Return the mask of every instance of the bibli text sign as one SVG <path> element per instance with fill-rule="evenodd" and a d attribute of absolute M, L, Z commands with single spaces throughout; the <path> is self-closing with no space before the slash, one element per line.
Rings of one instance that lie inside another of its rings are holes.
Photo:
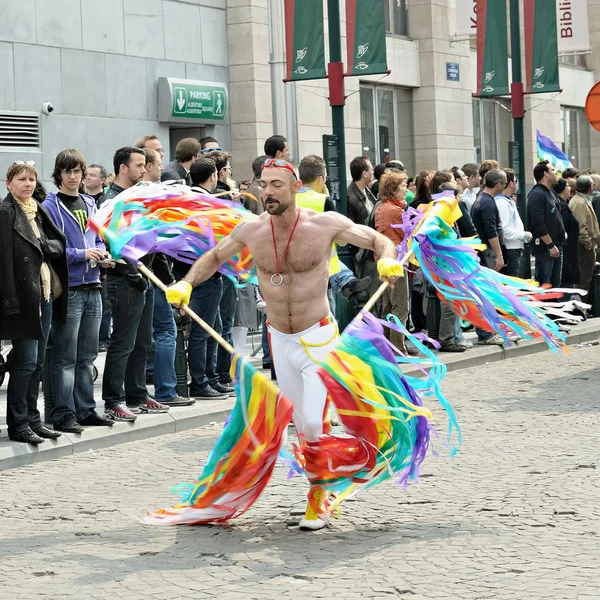
<path fill-rule="evenodd" d="M 228 108 L 228 95 L 225 84 L 218 83 L 168 78 L 159 78 L 159 92 L 158 105 L 159 121 L 166 122 L 215 123 L 226 121 Z"/>

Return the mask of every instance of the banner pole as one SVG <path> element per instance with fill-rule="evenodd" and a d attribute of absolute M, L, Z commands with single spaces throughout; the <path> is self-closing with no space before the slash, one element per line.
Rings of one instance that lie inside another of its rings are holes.
<path fill-rule="evenodd" d="M 513 154 L 511 167 L 516 172 L 519 182 L 519 189 L 517 197 L 517 206 L 523 223 L 527 228 L 526 181 L 524 139 L 524 89 L 522 77 L 519 0 L 510 0 L 511 59 L 512 69 L 511 101 L 514 132 L 514 140 L 517 146 L 517 152 Z M 523 267 L 523 278 L 531 278 L 530 250 L 526 245 L 524 252 Z"/>

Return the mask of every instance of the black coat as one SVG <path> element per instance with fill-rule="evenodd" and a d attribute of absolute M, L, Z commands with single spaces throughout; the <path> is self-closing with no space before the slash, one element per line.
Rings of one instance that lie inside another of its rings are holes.
<path fill-rule="evenodd" d="M 579 239 L 579 232 L 580 226 L 578 221 L 569 207 L 567 202 L 559 197 L 560 207 L 560 212 L 566 233 L 567 233 L 567 239 L 564 244 L 563 249 L 563 260 L 561 284 L 579 284 L 581 280 L 579 254 L 580 250 Z"/>
<path fill-rule="evenodd" d="M 180 162 L 176 160 L 173 160 L 165 166 L 163 171 L 161 175 L 161 182 L 183 180 L 185 183 L 185 185 L 191 186 L 192 184 L 190 173 L 186 171 L 186 170 Z"/>
<path fill-rule="evenodd" d="M 10 193 L 0 204 L 0 339 L 24 339 L 43 340 L 43 334 L 40 315 L 42 295 L 40 273 L 43 257 L 40 242 L 35 236 L 26 216 Z M 68 271 L 66 255 L 63 251 L 60 257 L 50 262 L 62 282 L 63 293 L 53 304 L 53 318 L 65 322 L 68 296 Z M 59 240 L 64 248 L 66 244 L 65 237 L 38 202 L 38 214 L 41 219 L 44 232 L 49 239 Z"/>

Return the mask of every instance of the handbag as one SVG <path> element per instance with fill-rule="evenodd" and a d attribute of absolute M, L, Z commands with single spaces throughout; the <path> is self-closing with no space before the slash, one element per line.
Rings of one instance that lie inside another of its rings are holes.
<path fill-rule="evenodd" d="M 53 301 L 59 298 L 63 292 L 63 288 L 61 280 L 53 266 L 49 262 L 48 264 L 49 268 L 51 277 L 51 285 L 52 299 Z"/>

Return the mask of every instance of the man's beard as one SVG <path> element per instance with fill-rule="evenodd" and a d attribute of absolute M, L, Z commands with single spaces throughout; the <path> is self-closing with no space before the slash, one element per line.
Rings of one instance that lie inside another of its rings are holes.
<path fill-rule="evenodd" d="M 284 213 L 290 205 L 284 205 L 274 198 L 270 197 L 270 198 L 265 199 L 265 210 L 271 215 L 278 216 Z M 273 200 L 273 203 L 269 203 L 269 200 Z"/>

